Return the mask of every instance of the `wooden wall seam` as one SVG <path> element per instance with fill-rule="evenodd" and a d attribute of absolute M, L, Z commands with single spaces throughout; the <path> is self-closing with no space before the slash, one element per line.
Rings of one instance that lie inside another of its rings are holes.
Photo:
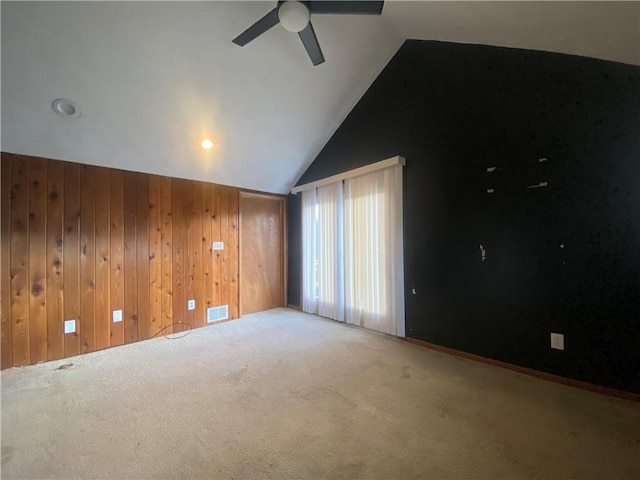
<path fill-rule="evenodd" d="M 50 162 L 48 166 L 47 190 L 48 194 L 47 198 L 46 253 L 46 293 L 47 315 L 47 359 L 52 360 L 64 357 L 64 342 L 63 331 L 61 326 L 64 315 L 64 276 L 63 263 L 64 259 L 63 242 L 64 194 L 64 162 Z"/>
<path fill-rule="evenodd" d="M 182 180 L 178 179 L 171 179 L 171 215 L 173 226 L 172 236 L 173 238 L 172 261 L 172 288 L 173 322 L 174 328 L 170 329 L 172 331 L 182 331 L 184 320 L 183 312 L 186 308 L 184 304 L 185 302 L 183 279 L 184 269 L 184 248 L 183 243 L 184 231 L 182 201 Z"/>
<path fill-rule="evenodd" d="M 205 316 L 204 283 L 202 260 L 203 256 L 202 248 L 203 234 L 203 224 L 202 219 L 205 215 L 202 182 L 194 182 L 192 184 L 193 193 L 191 234 L 192 264 L 192 276 L 193 298 L 197 300 L 195 306 L 193 313 L 192 323 L 193 327 L 200 327 L 206 324 Z"/>
<path fill-rule="evenodd" d="M 34 159 L 30 163 L 29 208 L 29 286 L 29 308 L 30 312 L 29 321 L 30 361 L 36 363 L 47 359 L 46 288 L 46 255 L 47 163 L 44 159 Z"/>
<path fill-rule="evenodd" d="M 206 325 L 206 310 L 211 307 L 216 306 L 213 301 L 214 287 L 212 270 L 213 266 L 213 257 L 212 242 L 214 241 L 212 233 L 213 229 L 212 223 L 213 223 L 212 209 L 213 195 L 213 189 L 211 185 L 203 184 L 203 204 L 202 227 L 202 272 L 204 283 L 204 291 L 203 306 L 205 314 L 204 322 Z"/>
<path fill-rule="evenodd" d="M 75 320 L 75 332 L 64 334 L 64 358 L 80 354 L 80 339 L 79 335 L 82 330 L 82 322 L 80 316 L 80 244 L 79 240 L 80 226 L 80 165 L 67 162 L 64 167 L 65 182 L 64 199 L 63 241 L 64 275 L 63 285 L 64 295 L 64 311 L 61 323 L 58 318 L 59 327 L 63 327 L 63 322 L 67 320 Z"/>
<path fill-rule="evenodd" d="M 110 176 L 108 168 L 98 167 L 95 171 L 95 279 L 95 289 L 96 293 L 95 300 L 95 350 L 109 348 L 111 335 L 110 326 L 111 322 L 110 297 L 111 273 L 110 265 L 111 261 L 111 237 Z"/>
<path fill-rule="evenodd" d="M 110 301 L 109 310 L 111 317 L 109 346 L 120 345 L 124 343 L 124 272 L 124 175 L 123 171 L 109 169 L 110 193 L 110 267 Z M 119 322 L 113 322 L 113 312 L 119 312 Z"/>
<path fill-rule="evenodd" d="M 190 180 L 185 180 L 2 152 L 1 203 L 0 287 L 2 294 L 2 368 L 58 359 L 180 331 L 179 323 L 189 323 L 193 328 L 206 325 L 206 308 L 228 304 L 230 320 L 239 316 L 239 275 L 239 192 L 237 188 Z M 64 320 L 75 320 L 76 332 L 64 334 Z M 212 251 L 212 241 L 224 241 L 224 251 Z M 122 322 L 112 322 L 113 310 L 122 310 Z M 196 310 L 188 310 L 186 301 L 192 297 L 196 300 Z"/>
<path fill-rule="evenodd" d="M 123 237 L 124 241 L 123 248 L 123 286 L 124 290 L 123 305 L 123 343 L 131 343 L 138 340 L 138 317 L 137 310 L 138 306 L 137 287 L 137 271 L 139 267 L 137 260 L 137 249 L 136 226 L 137 220 L 136 211 L 137 207 L 136 174 L 132 172 L 124 172 L 124 192 L 123 213 L 124 224 Z"/>
<path fill-rule="evenodd" d="M 239 220 L 240 212 L 240 192 L 236 189 L 230 189 L 229 193 L 230 197 L 229 224 L 229 255 L 230 277 L 230 318 L 238 318 L 240 315 L 239 292 L 240 275 L 239 260 L 240 224 Z"/>
<path fill-rule="evenodd" d="M 12 351 L 12 365 L 26 365 L 30 363 L 29 340 L 29 312 L 28 244 L 29 169 L 29 161 L 21 157 L 16 157 L 13 162 L 11 170 L 11 195 L 10 254 L 11 307 L 10 311 L 12 327 L 11 331 Z"/>
<path fill-rule="evenodd" d="M 162 257 L 161 264 L 161 326 L 160 330 L 166 334 L 173 332 L 173 261 L 172 257 L 173 251 L 173 227 L 172 206 L 173 202 L 172 197 L 172 179 L 163 176 L 160 180 L 161 204 L 161 253 Z"/>
<path fill-rule="evenodd" d="M 148 250 L 149 296 L 149 307 L 148 338 L 158 335 L 162 327 L 162 242 L 161 238 L 162 230 L 162 217 L 161 213 L 162 203 L 162 194 L 160 177 L 154 175 L 149 177 L 148 193 L 149 217 L 149 246 Z"/>
<path fill-rule="evenodd" d="M 149 175 L 136 174 L 136 226 L 137 262 L 137 283 L 136 287 L 137 293 L 137 339 L 140 340 L 148 339 L 150 330 L 149 323 L 150 299 L 150 262 L 149 253 L 150 223 L 149 180 Z"/>
<path fill-rule="evenodd" d="M 1 361 L 0 365 L 2 369 L 10 367 L 13 363 L 12 354 L 11 296 L 10 271 L 10 231 L 11 219 L 10 215 L 11 201 L 11 161 L 2 161 L 0 167 L 0 252 L 0 300 L 1 340 L 0 351 Z"/>
<path fill-rule="evenodd" d="M 83 165 L 80 171 L 80 280 L 80 316 L 82 327 L 80 334 L 80 354 L 96 350 L 96 293 L 95 288 L 96 276 L 95 272 L 96 264 L 96 246 L 95 235 L 96 231 L 95 190 L 95 167 Z"/>

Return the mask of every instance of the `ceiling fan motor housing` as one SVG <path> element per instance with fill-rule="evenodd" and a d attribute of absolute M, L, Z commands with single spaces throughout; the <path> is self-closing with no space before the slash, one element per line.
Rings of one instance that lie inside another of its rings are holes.
<path fill-rule="evenodd" d="M 310 19 L 310 14 L 365 14 L 380 15 L 384 4 L 384 0 L 310 0 L 306 1 L 300 0 L 278 0 L 276 7 L 270 11 L 238 36 L 232 40 L 235 45 L 244 46 L 279 23 L 287 30 L 298 34 L 313 65 L 317 66 L 325 61 L 323 54 Z"/>
<path fill-rule="evenodd" d="M 302 2 L 295 0 L 287 0 L 279 3 L 278 10 L 278 17 L 283 27 L 288 31 L 296 33 L 301 31 L 308 25 L 310 18 L 310 12 L 307 6 Z"/>

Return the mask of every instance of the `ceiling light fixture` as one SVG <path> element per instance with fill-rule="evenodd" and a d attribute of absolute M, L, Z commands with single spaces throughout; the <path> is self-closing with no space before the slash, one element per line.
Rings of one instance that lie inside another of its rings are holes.
<path fill-rule="evenodd" d="M 310 19 L 310 12 L 306 5 L 298 1 L 290 0 L 281 4 L 278 10 L 278 17 L 283 27 L 290 32 L 299 32 L 305 29 Z"/>
<path fill-rule="evenodd" d="M 212 141 L 208 139 L 204 139 L 203 141 L 202 139 L 201 145 L 203 149 L 211 149 L 213 145 Z"/>
<path fill-rule="evenodd" d="M 64 98 L 58 98 L 52 102 L 52 107 L 55 113 L 61 117 L 69 119 L 74 119 L 79 117 L 81 113 L 79 106 L 76 103 Z"/>

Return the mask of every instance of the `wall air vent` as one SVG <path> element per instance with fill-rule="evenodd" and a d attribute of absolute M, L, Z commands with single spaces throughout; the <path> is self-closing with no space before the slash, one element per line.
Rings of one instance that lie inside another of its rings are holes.
<path fill-rule="evenodd" d="M 207 308 L 207 323 L 210 323 L 218 321 L 228 319 L 228 305 L 222 305 L 222 306 Z"/>

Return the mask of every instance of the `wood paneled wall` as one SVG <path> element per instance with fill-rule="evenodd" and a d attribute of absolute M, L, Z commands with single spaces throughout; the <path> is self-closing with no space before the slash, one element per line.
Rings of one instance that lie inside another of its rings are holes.
<path fill-rule="evenodd" d="M 278 195 L 269 195 L 246 192 L 240 192 L 240 283 L 242 290 L 240 296 L 240 312 L 244 314 L 285 306 L 284 287 L 285 264 L 284 257 L 285 197 Z"/>
<path fill-rule="evenodd" d="M 206 325 L 206 307 L 228 304 L 230 318 L 238 318 L 238 189 L 231 187 L 26 156 L 2 153 L 0 281 L 1 295 L 1 366 L 5 368 L 67 357 L 183 330 L 187 324 L 195 328 Z M 76 319 L 76 333 L 64 334 L 64 320 Z M 211 241 L 224 241 L 223 251 L 211 251 Z M 122 322 L 112 323 L 113 310 L 123 310 Z M 187 310 L 187 299 L 196 299 L 196 310 Z"/>

